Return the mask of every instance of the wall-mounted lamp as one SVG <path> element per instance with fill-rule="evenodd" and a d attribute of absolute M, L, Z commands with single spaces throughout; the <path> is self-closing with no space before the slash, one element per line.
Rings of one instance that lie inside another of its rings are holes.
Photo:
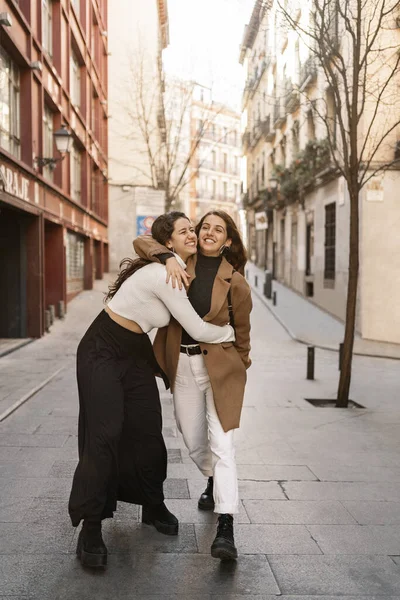
<path fill-rule="evenodd" d="M 1 12 L 0 15 L 0 25 L 11 27 L 12 25 L 12 19 L 10 14 L 6 12 Z"/>
<path fill-rule="evenodd" d="M 61 154 L 61 157 L 56 158 L 36 157 L 35 160 L 38 166 L 48 166 L 52 169 L 56 168 L 56 164 L 64 159 L 66 154 L 70 152 L 71 145 L 73 138 L 71 133 L 66 129 L 66 125 L 64 123 L 60 129 L 56 131 L 53 135 L 58 152 Z"/>
<path fill-rule="evenodd" d="M 272 175 L 269 180 L 269 186 L 267 194 L 265 197 L 265 210 L 272 210 L 276 205 L 278 198 L 278 192 L 279 182 L 276 176 Z"/>

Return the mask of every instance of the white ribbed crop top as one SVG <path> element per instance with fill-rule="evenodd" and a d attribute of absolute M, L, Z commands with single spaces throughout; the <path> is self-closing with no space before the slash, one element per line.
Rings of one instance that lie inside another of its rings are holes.
<path fill-rule="evenodd" d="M 203 321 L 194 310 L 189 300 L 185 289 L 173 288 L 171 283 L 166 283 L 166 267 L 159 263 L 151 263 L 138 270 L 124 282 L 114 296 L 108 303 L 109 308 L 115 313 L 120 316 L 136 322 L 146 333 L 154 328 L 159 328 L 169 324 L 171 314 L 177 320 L 193 339 L 203 342 L 212 343 L 226 342 L 235 340 L 234 330 L 230 325 L 218 326 Z M 184 267 L 185 263 L 176 255 L 177 260 Z"/>

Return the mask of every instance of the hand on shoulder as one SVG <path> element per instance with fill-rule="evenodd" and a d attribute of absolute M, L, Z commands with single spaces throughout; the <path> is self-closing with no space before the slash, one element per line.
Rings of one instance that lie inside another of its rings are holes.
<path fill-rule="evenodd" d="M 179 263 L 175 257 L 171 257 L 166 260 L 165 266 L 167 273 L 166 282 L 167 284 L 171 281 L 173 289 L 178 286 L 180 291 L 184 285 L 187 288 L 190 282 L 190 276 L 186 271 Z"/>

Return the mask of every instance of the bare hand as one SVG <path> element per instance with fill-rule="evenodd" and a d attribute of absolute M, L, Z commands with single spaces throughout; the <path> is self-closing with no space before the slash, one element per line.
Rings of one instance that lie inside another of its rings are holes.
<path fill-rule="evenodd" d="M 166 281 L 168 284 L 171 279 L 173 289 L 175 289 L 177 283 L 180 290 L 182 289 L 182 283 L 186 288 L 189 284 L 190 275 L 182 268 L 178 262 L 175 257 L 171 257 L 166 260 L 166 264 L 167 276 Z"/>

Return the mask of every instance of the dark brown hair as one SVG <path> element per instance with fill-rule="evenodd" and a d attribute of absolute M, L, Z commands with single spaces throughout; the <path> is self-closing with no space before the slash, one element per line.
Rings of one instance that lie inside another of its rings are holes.
<path fill-rule="evenodd" d="M 178 219 L 183 218 L 190 220 L 183 212 L 173 211 L 158 216 L 153 223 L 151 230 L 152 237 L 160 244 L 165 245 L 170 239 L 174 231 L 175 223 Z M 106 301 L 110 300 L 115 294 L 127 278 L 128 278 L 139 269 L 151 263 L 152 261 L 140 258 L 136 259 L 126 258 L 121 261 L 119 266 L 120 270 L 119 274 L 115 282 L 109 286 L 109 290 L 105 300 Z"/>
<path fill-rule="evenodd" d="M 227 248 L 224 250 L 223 255 L 230 264 L 240 273 L 244 276 L 244 268 L 247 261 L 247 253 L 242 241 L 239 231 L 235 223 L 229 214 L 221 210 L 213 210 L 205 214 L 197 225 L 196 228 L 196 233 L 198 237 L 204 221 L 208 216 L 213 215 L 220 217 L 225 222 L 227 230 L 227 238 L 232 240 L 232 243 L 229 249 Z M 198 244 L 199 251 L 201 251 L 200 247 Z"/>

